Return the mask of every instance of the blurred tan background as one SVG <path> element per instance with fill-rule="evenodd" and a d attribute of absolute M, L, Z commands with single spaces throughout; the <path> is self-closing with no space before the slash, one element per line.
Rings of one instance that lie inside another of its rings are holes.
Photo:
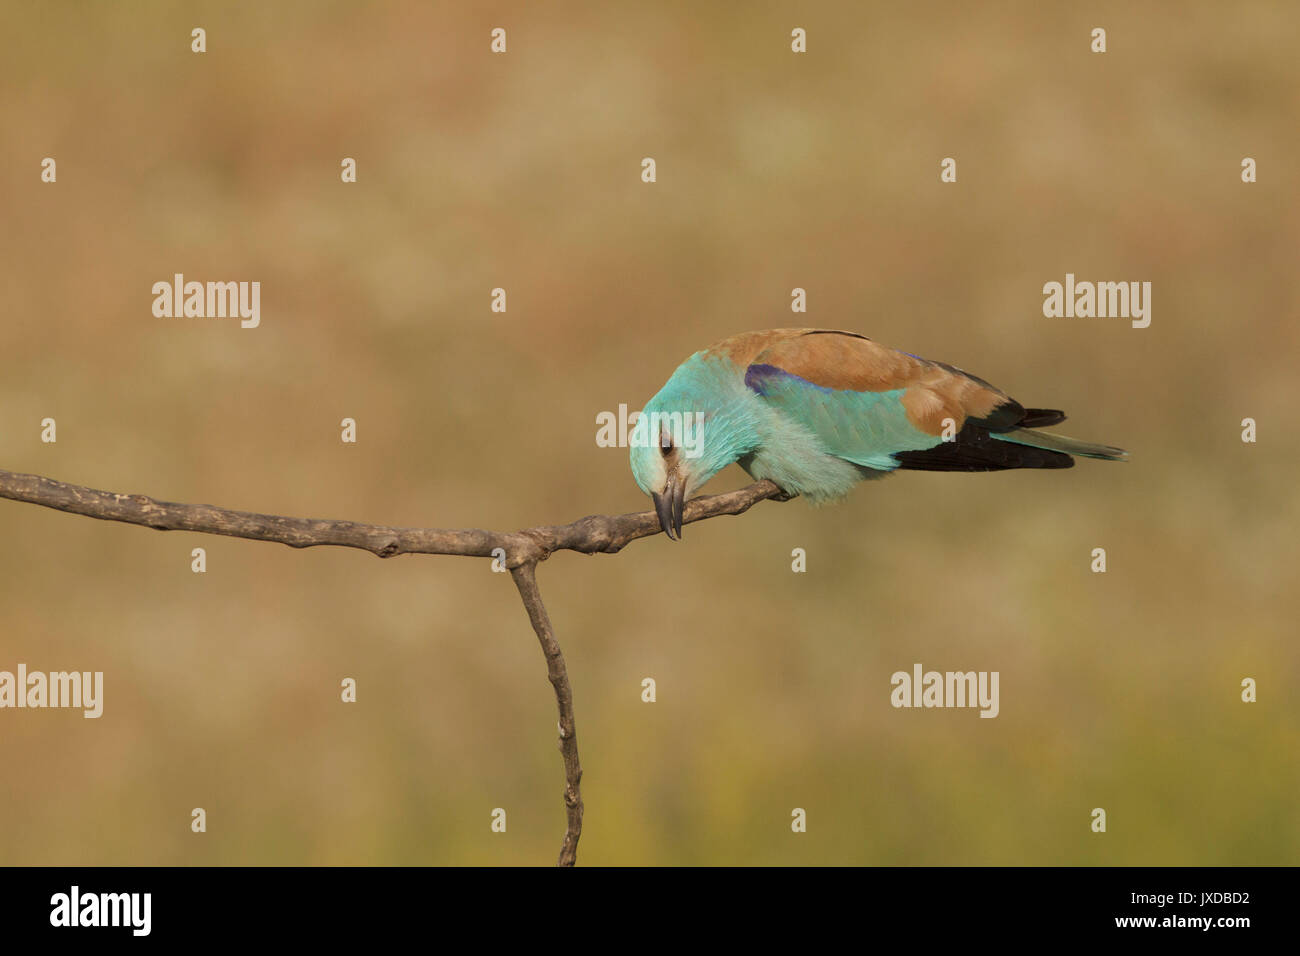
<path fill-rule="evenodd" d="M 596 447 L 596 413 L 641 405 L 688 354 L 738 330 L 803 324 L 846 329 L 974 371 L 1029 404 L 1066 409 L 1070 435 L 1129 447 L 1133 463 L 994 475 L 906 474 L 864 487 L 836 509 L 774 504 L 633 545 L 619 557 L 556 555 L 538 573 L 575 685 L 587 818 L 578 860 L 591 864 L 1232 864 L 1300 862 L 1296 529 L 1300 78 L 1295 5 L 918 5 L 301 3 L 5 6 L 0 74 L 0 466 L 117 491 L 259 511 L 397 524 L 510 528 L 644 508 L 622 450 Z M 8 864 L 548 864 L 564 830 L 553 699 L 540 651 L 508 578 L 475 559 L 373 556 L 143 530 L 0 500 L 0 668 L 104 670 L 106 714 L 97 722 L 68 711 L 0 711 L 0 862 Z M 889 675 L 913 665 L 1001 672 L 1001 715 L 891 709 Z M 151 284 L 178 271 L 195 280 L 260 280 L 262 324 L 152 317 Z M 1042 284 L 1078 279 L 1152 281 L 1152 324 L 1042 316 Z M 808 289 L 808 316 L 789 313 L 792 287 Z M 1107 28 L 1109 53 L 1088 52 L 1092 27 Z M 508 29 L 508 54 L 487 51 L 494 26 Z M 1109 573 L 1089 573 L 1092 548 L 1108 549 Z M 359 680 L 359 703 L 338 702 L 345 676 Z M 42 157 L 57 158 L 58 184 L 39 182 Z M 342 157 L 358 159 L 357 184 L 338 181 Z M 38 440 L 43 417 L 58 419 L 58 444 Z M 1259 680 L 1259 703 L 1239 702 L 1245 676 Z M 1258 160 L 1258 184 L 1239 181 L 1243 156 Z M 338 440 L 344 416 L 360 425 L 355 447 Z M 190 833 L 190 809 L 208 810 L 208 833 Z M 790 833 L 791 808 L 808 810 L 808 833 Z M 808 54 L 789 52 L 794 26 L 808 30 Z M 1259 444 L 1239 440 L 1245 416 L 1259 420 Z M 507 808 L 507 834 L 489 832 L 492 808 Z M 508 313 L 488 311 L 495 286 L 508 289 Z M 945 156 L 957 158 L 958 183 L 938 182 Z M 642 157 L 658 160 L 658 183 L 640 182 Z M 207 54 L 190 53 L 192 27 L 207 29 Z M 1096 806 L 1110 814 L 1105 836 L 1088 830 Z M 189 570 L 195 546 L 208 548 L 207 574 Z M 808 573 L 791 573 L 793 547 L 808 550 Z M 645 676 L 658 680 L 658 703 L 639 700 Z M 710 490 L 745 482 L 733 467 Z"/>

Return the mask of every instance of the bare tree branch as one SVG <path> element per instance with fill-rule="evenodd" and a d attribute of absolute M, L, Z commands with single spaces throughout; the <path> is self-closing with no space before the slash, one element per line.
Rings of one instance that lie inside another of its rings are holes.
<path fill-rule="evenodd" d="M 549 679 L 553 686 L 559 711 L 559 746 L 564 760 L 566 781 L 564 796 L 567 824 L 557 865 L 573 866 L 576 861 L 576 850 L 581 831 L 584 806 L 581 798 L 580 785 L 582 774 L 577 747 L 572 691 L 561 649 L 556 639 L 536 582 L 534 563 L 527 563 L 513 569 L 512 575 L 546 658 Z"/>
<path fill-rule="evenodd" d="M 297 548 L 336 546 L 357 548 L 385 558 L 408 553 L 492 557 L 494 549 L 504 549 L 508 569 L 544 560 L 556 551 L 569 550 L 585 553 L 616 553 L 633 540 L 661 533 L 654 511 L 616 515 L 590 515 L 566 525 L 536 527 L 510 533 L 468 529 L 401 528 L 330 519 L 305 519 L 232 510 L 209 505 L 172 503 L 143 496 L 106 492 L 34 475 L 0 471 L 0 496 L 85 516 L 140 525 L 159 530 L 181 530 L 276 542 Z M 780 488 L 766 480 L 727 493 L 696 498 L 686 504 L 684 524 L 718 516 L 742 514 L 760 500 L 780 496 Z"/>
<path fill-rule="evenodd" d="M 339 546 L 366 550 L 382 558 L 408 553 L 495 557 L 502 552 L 544 653 L 559 712 L 559 746 L 565 766 L 566 829 L 557 865 L 574 865 L 584 811 L 580 790 L 582 773 L 577 747 L 572 689 L 564 660 L 536 582 L 535 566 L 560 549 L 586 553 L 616 553 L 632 541 L 661 533 L 654 511 L 616 515 L 591 515 L 565 525 L 541 526 L 509 533 L 469 529 L 400 528 L 331 519 L 307 519 L 239 511 L 201 504 L 171 503 L 140 495 L 123 495 L 57 481 L 46 477 L 0 470 L 0 497 L 89 517 L 128 523 L 160 530 L 182 530 L 281 543 L 292 547 Z M 760 500 L 785 497 L 773 482 L 764 480 L 733 492 L 696 498 L 685 504 L 684 524 L 724 515 L 741 515 Z"/>

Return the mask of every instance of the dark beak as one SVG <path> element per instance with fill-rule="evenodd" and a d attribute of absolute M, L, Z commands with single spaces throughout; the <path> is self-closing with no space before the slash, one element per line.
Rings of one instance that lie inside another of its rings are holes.
<path fill-rule="evenodd" d="M 652 497 L 661 527 L 667 536 L 673 540 L 681 540 L 685 499 L 685 483 L 675 474 L 670 474 L 663 493 L 653 493 Z"/>

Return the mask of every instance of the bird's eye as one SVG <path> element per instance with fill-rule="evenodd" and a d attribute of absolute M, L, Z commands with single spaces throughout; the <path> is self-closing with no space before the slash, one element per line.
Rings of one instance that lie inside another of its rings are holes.
<path fill-rule="evenodd" d="M 668 458 L 673 449 L 673 446 L 670 440 L 665 440 L 661 445 L 661 454 L 664 458 Z"/>

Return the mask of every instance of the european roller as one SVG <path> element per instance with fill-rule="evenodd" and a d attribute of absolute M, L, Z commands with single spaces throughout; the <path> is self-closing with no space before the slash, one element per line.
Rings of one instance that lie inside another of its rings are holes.
<path fill-rule="evenodd" d="M 737 463 L 755 479 L 771 479 L 787 497 L 801 496 L 816 504 L 840 499 L 859 481 L 901 470 L 968 471 L 1072 467 L 1075 456 L 1124 461 L 1126 451 L 1038 430 L 1064 421 L 1062 411 L 1026 407 L 986 381 L 953 366 L 892 349 L 856 333 L 814 329 L 779 329 L 738 334 L 695 354 L 682 363 L 640 414 L 629 441 L 631 466 L 637 484 L 653 501 L 663 531 L 673 540 L 681 537 L 684 502 L 729 463 Z"/>

